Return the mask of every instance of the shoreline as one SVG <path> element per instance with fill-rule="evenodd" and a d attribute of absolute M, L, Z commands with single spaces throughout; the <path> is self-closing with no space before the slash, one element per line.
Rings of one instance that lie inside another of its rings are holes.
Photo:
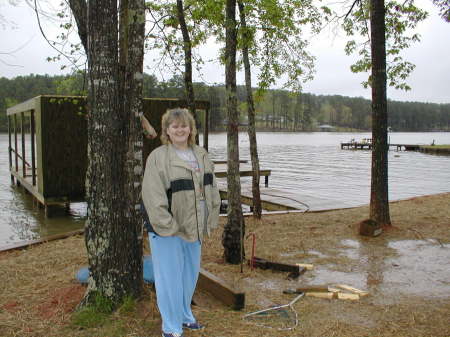
<path fill-rule="evenodd" d="M 79 235 L 84 234 L 84 229 L 80 229 L 78 230 L 72 231 L 31 240 L 24 240 L 0 246 L 0 253 L 17 250 L 25 249 L 32 246 L 41 244 L 57 240 L 60 240 Z M 307 211 L 299 210 L 273 211 L 269 212 L 263 210 L 263 217 L 270 216 L 270 217 L 282 215 L 304 213 L 313 214 L 317 214 L 341 211 L 357 209 L 358 208 L 369 207 L 369 203 L 364 205 L 354 206 L 338 208 L 318 210 L 311 210 Z M 389 204 L 394 204 L 405 201 L 409 201 L 427 197 L 446 195 L 450 195 L 450 190 L 449 192 L 445 192 L 426 195 L 416 196 L 408 198 L 390 201 Z M 250 212 L 242 214 L 246 218 L 251 218 L 254 214 Z M 224 219 L 228 216 L 224 214 L 220 214 L 220 218 Z"/>

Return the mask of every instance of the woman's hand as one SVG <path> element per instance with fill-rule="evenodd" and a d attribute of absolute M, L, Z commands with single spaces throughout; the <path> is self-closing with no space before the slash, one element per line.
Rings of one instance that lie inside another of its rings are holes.
<path fill-rule="evenodd" d="M 151 139 L 153 139 L 157 137 L 157 134 L 155 130 L 149 122 L 144 115 L 141 115 L 141 123 L 143 128 L 143 132 L 146 138 Z"/>

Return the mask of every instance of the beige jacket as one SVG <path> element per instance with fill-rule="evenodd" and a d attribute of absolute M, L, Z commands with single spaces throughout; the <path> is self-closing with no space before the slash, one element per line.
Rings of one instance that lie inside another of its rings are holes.
<path fill-rule="evenodd" d="M 188 241 L 193 242 L 197 240 L 202 240 L 204 233 L 209 233 L 218 223 L 220 204 L 220 196 L 214 172 L 214 166 L 206 150 L 198 146 L 192 146 L 200 167 L 201 174 L 197 175 L 191 167 L 176 154 L 172 144 L 161 146 L 151 152 L 147 159 L 142 188 L 142 199 L 154 231 L 160 236 L 178 236 Z M 203 222 L 200 205 L 201 195 L 201 186 L 204 186 L 204 193 L 208 214 L 207 221 Z"/>

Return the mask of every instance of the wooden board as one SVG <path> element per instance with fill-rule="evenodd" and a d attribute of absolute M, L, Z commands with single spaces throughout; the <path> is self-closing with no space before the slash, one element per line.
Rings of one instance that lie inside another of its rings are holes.
<path fill-rule="evenodd" d="M 361 297 L 357 294 L 352 294 L 339 292 L 338 294 L 337 292 L 337 297 L 338 299 L 347 300 L 353 300 L 353 301 L 361 299 L 359 298 Z"/>
<path fill-rule="evenodd" d="M 304 296 L 312 297 L 328 299 L 332 299 L 337 297 L 337 293 L 329 292 L 308 292 L 304 294 L 306 295 Z"/>
<path fill-rule="evenodd" d="M 212 160 L 215 165 L 220 164 L 227 164 L 227 160 Z M 247 163 L 250 161 L 246 160 L 239 160 L 240 163 Z"/>
<path fill-rule="evenodd" d="M 289 272 L 289 273 L 288 277 L 291 278 L 295 278 L 294 279 L 298 277 L 306 271 L 306 269 L 295 265 L 269 261 L 265 259 L 261 258 L 255 256 L 253 259 L 253 266 L 263 269 L 270 269 L 276 271 L 280 271 Z M 251 261 L 249 261 L 250 265 Z"/>
<path fill-rule="evenodd" d="M 223 303 L 228 306 L 235 310 L 240 310 L 244 308 L 245 304 L 245 293 L 238 291 L 234 289 L 223 280 L 211 273 L 201 268 L 198 281 L 198 287 L 203 290 L 205 290 L 211 294 Z"/>
<path fill-rule="evenodd" d="M 16 250 L 29 248 L 31 246 L 48 242 L 56 240 L 64 239 L 72 236 L 84 234 L 84 229 L 80 229 L 75 231 L 59 234 L 40 239 L 32 240 L 28 241 L 24 241 L 8 245 L 0 247 L 0 253 L 2 252 Z"/>
<path fill-rule="evenodd" d="M 337 288 L 338 288 L 349 291 L 360 296 L 367 296 L 369 293 L 366 291 L 361 290 L 344 284 L 339 284 L 334 286 Z"/>
<path fill-rule="evenodd" d="M 228 173 L 227 163 L 217 163 L 219 164 L 215 164 L 214 171 L 216 177 L 219 178 L 226 178 Z M 240 162 L 239 171 L 240 176 L 242 177 L 249 176 L 253 176 L 253 170 L 251 164 L 244 162 Z M 268 181 L 269 177 L 271 174 L 271 170 L 269 169 L 260 169 L 260 177 L 264 177 L 265 186 L 268 187 Z"/>

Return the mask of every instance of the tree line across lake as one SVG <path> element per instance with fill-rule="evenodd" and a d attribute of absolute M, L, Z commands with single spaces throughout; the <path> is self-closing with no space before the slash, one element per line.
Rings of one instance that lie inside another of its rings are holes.
<path fill-rule="evenodd" d="M 258 95 L 255 89 L 256 124 L 257 130 L 272 131 L 321 131 L 320 125 L 330 125 L 337 131 L 358 131 L 371 129 L 371 101 L 360 97 L 349 97 L 337 95 L 328 96 L 305 93 L 295 94 L 286 90 L 272 89 Z M 0 132 L 7 132 L 6 108 L 40 95 L 85 95 L 87 90 L 83 75 L 64 76 L 30 75 L 17 77 L 12 79 L 0 78 Z M 393 131 L 450 131 L 450 104 L 388 101 L 388 124 Z M 208 85 L 204 83 L 194 83 L 194 88 L 197 99 L 209 101 L 211 105 L 210 112 L 210 131 L 224 131 L 226 127 L 226 93 L 224 85 Z M 166 81 L 159 81 L 154 75 L 144 74 L 144 97 L 183 98 L 185 94 L 183 77 L 175 76 Z M 238 86 L 237 95 L 241 122 L 244 126 L 247 122 L 246 93 L 244 86 Z"/>

